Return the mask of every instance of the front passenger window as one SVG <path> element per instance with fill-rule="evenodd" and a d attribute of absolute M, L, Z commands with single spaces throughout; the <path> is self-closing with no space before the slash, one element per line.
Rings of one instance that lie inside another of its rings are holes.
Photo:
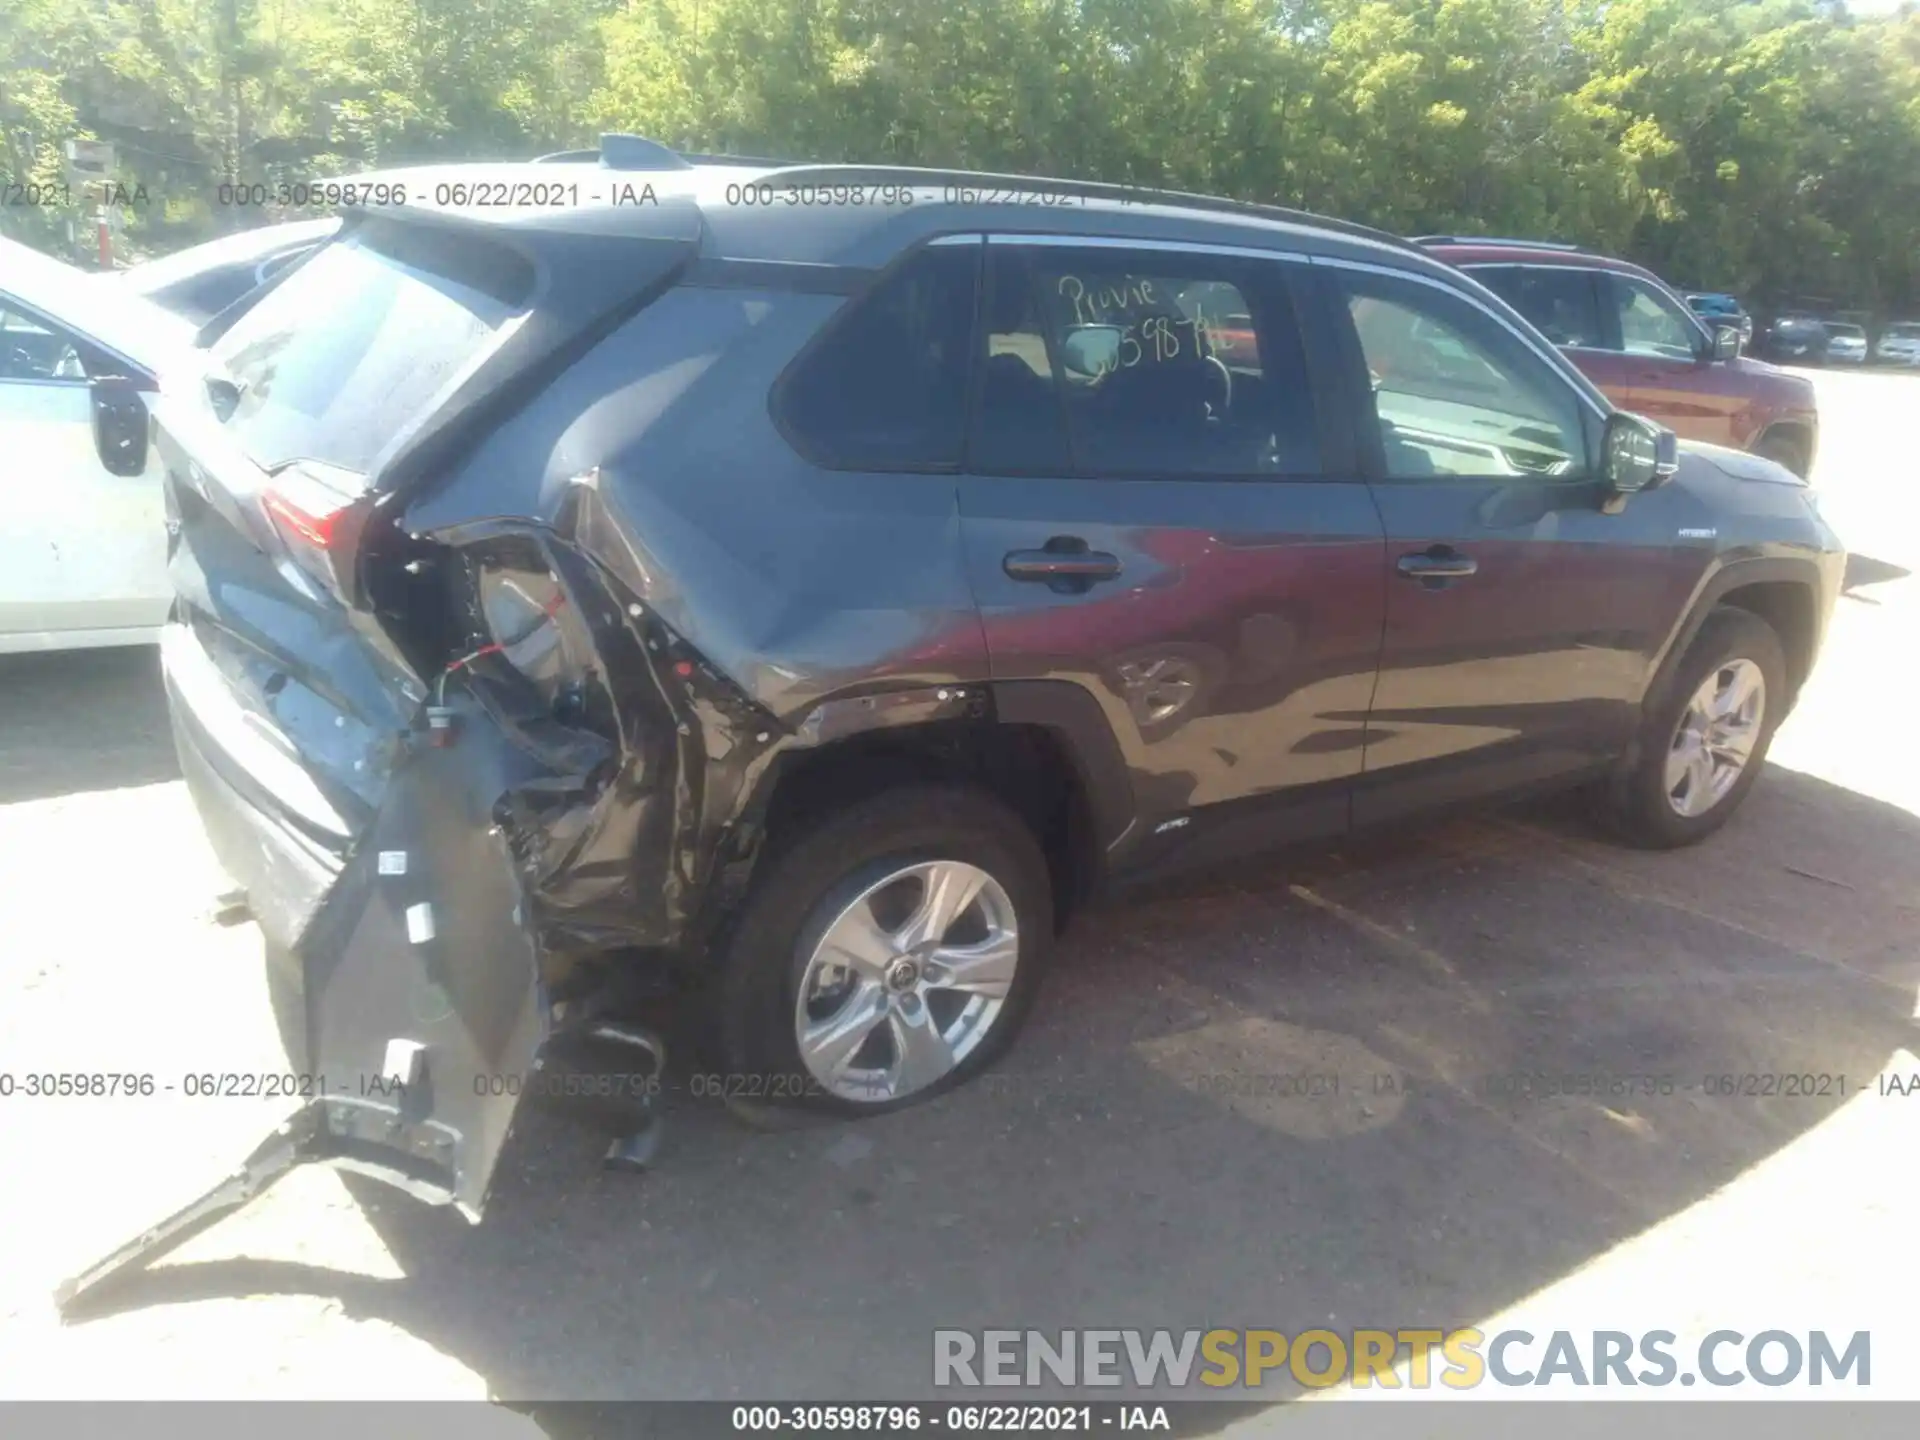
<path fill-rule="evenodd" d="M 1619 320 L 1623 350 L 1629 353 L 1685 360 L 1695 360 L 1698 331 L 1679 306 L 1643 282 L 1615 275 L 1613 288 Z"/>
<path fill-rule="evenodd" d="M 1340 279 L 1364 360 L 1387 478 L 1406 479 L 1439 476 L 1507 476 L 1578 477 L 1586 471 L 1586 450 L 1577 391 L 1543 359 L 1489 313 L 1460 296 L 1413 281 L 1369 273 L 1342 272 Z"/>

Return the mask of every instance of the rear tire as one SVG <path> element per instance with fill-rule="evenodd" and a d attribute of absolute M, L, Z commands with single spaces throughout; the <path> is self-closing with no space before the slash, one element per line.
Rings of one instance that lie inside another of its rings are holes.
<path fill-rule="evenodd" d="M 1031 1008 L 1054 933 L 1048 864 L 1034 836 L 1015 812 L 987 792 L 963 786 L 913 785 L 889 790 L 823 819 L 763 862 L 736 921 L 721 942 L 717 1027 L 726 1085 L 753 1099 L 803 1103 L 845 1114 L 881 1114 L 925 1100 L 973 1077 L 1005 1051 Z"/>
<path fill-rule="evenodd" d="M 1787 699 L 1787 670 L 1784 649 L 1774 629 L 1755 614 L 1728 605 L 1712 610 L 1672 676 L 1648 702 L 1633 769 L 1616 778 L 1603 794 L 1603 812 L 1612 829 L 1627 841 L 1646 848 L 1674 848 L 1699 842 L 1727 823 L 1756 781 Z"/>

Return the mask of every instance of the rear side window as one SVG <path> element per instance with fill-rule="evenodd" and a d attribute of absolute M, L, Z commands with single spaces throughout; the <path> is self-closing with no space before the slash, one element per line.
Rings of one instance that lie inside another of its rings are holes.
<path fill-rule="evenodd" d="M 254 288 L 256 284 L 252 271 L 242 267 L 230 267 L 202 275 L 147 293 L 150 300 L 198 325 L 203 324 Z"/>
<path fill-rule="evenodd" d="M 835 318 L 780 386 L 774 410 L 791 442 L 812 460 L 835 468 L 865 470 L 958 470 L 964 440 L 967 390 L 980 245 L 934 245 L 916 252 Z"/>
<path fill-rule="evenodd" d="M 1473 268 L 1472 274 L 1501 297 L 1555 345 L 1599 349 L 1603 343 L 1600 311 L 1592 273 L 1578 269 L 1519 266 Z"/>
<path fill-rule="evenodd" d="M 325 249 L 247 312 L 218 342 L 212 355 L 242 392 L 227 425 L 254 463 L 269 469 L 294 459 L 313 459 L 364 475 L 382 451 L 430 407 L 430 402 L 488 349 L 500 328 L 523 304 L 532 281 L 531 267 L 505 247 L 432 226 L 375 220 Z"/>
<path fill-rule="evenodd" d="M 1321 470 L 1316 419 L 1300 336 L 1278 262 L 1266 266 L 1196 252 L 1050 246 L 992 246 L 987 354 L 970 465 L 986 473 L 1059 473 L 1069 461 L 1079 474 L 1124 477 L 1315 475 Z"/>

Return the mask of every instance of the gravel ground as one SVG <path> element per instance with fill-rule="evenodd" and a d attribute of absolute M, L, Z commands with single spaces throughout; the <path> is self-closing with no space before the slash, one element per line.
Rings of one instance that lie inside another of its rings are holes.
<path fill-rule="evenodd" d="M 152 1218 L 258 1133 L 265 1117 L 238 1101 L 0 1101 L 0 1397 L 906 1397 L 927 1391 L 934 1327 L 1500 1326 L 1873 1331 L 1875 1394 L 1920 1394 L 1920 1327 L 1904 1312 L 1920 1289 L 1920 1098 L 1874 1094 L 1874 1076 L 1920 1070 L 1914 1020 L 1920 958 L 1920 751 L 1900 740 L 1920 601 L 1914 378 L 1821 373 L 1823 505 L 1859 556 L 1820 669 L 1743 815 L 1712 844 L 1654 856 L 1605 844 L 1564 804 L 1477 819 L 1207 875 L 1086 918 L 1067 939 L 1028 1033 L 992 1077 L 920 1109 L 866 1123 L 758 1130 L 680 1092 L 663 1163 L 645 1178 L 601 1173 L 596 1135 L 560 1117 L 534 1116 L 508 1150 L 483 1227 L 354 1177 L 304 1170 L 129 1285 L 110 1314 L 63 1328 L 47 1297 L 54 1282 Z M 172 763 L 151 654 L 22 657 L 0 665 L 0 1070 L 235 1070 L 261 1000 L 256 932 L 215 923 L 216 877 Z M 1514 1071 L 1707 1074 L 1783 1071 L 1847 1077 L 1847 1098 L 1522 1098 L 1486 1083 Z M 1194 1075 L 1226 1070 L 1339 1074 L 1339 1096 L 1222 1095 L 1195 1088 Z"/>

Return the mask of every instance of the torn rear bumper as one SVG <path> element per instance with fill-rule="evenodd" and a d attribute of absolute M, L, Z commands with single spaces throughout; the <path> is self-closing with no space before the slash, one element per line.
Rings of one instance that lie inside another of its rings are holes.
<path fill-rule="evenodd" d="M 273 758 L 248 754 L 248 733 L 223 689 L 199 684 L 195 637 L 175 625 L 164 642 L 163 660 L 183 773 L 218 859 L 244 893 L 262 928 L 279 1054 L 285 1056 L 286 1119 L 239 1168 L 206 1194 L 61 1288 L 62 1307 L 109 1276 L 153 1257 L 254 1195 L 287 1169 L 312 1160 L 364 1172 L 478 1220 L 521 1096 L 533 1092 L 552 1024 L 511 830 L 501 820 L 515 791 L 552 779 L 532 753 L 512 743 L 472 691 L 449 691 L 444 703 L 456 722 L 451 743 L 400 737 L 378 812 L 357 839 L 336 849 L 274 789 Z"/>

